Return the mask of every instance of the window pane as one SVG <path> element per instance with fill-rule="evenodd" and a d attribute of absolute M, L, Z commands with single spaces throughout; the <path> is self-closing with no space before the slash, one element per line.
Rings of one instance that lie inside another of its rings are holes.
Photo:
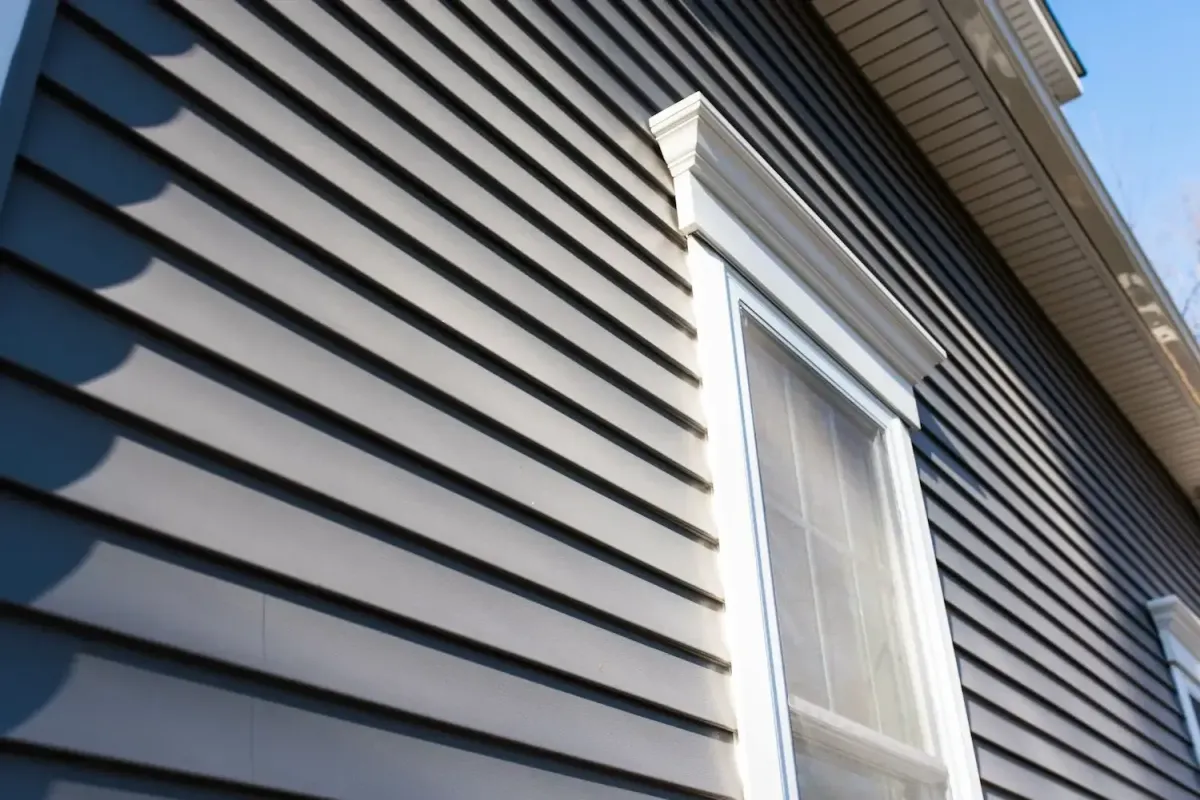
<path fill-rule="evenodd" d="M 918 748 L 923 745 L 914 709 L 912 676 L 906 657 L 897 606 L 897 572 L 885 504 L 878 429 L 753 320 L 744 320 L 752 416 L 767 523 L 767 540 L 778 615 L 787 692 Z M 861 797 L 905 797 L 901 794 L 863 793 Z"/>

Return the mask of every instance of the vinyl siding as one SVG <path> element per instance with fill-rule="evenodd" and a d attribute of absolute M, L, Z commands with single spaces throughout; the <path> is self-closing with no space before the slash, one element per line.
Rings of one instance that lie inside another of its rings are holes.
<path fill-rule="evenodd" d="M 951 359 L 919 391 L 923 428 L 914 437 L 986 794 L 996 798 L 1184 798 L 1198 795 L 1195 766 L 1145 600 L 1173 591 L 1199 604 L 1200 525 L 1193 510 L 1017 282 L 817 18 L 804 4 L 758 3 L 744 9 L 706 0 L 630 0 L 622 2 L 512 4 L 507 10 L 564 57 L 579 61 L 598 87 L 617 85 L 610 97 L 635 123 L 696 89 L 704 92 L 831 223 L 949 351 Z M 961 157 L 989 143 L 988 134 L 969 117 L 930 134 L 943 139 L 940 157 Z M 1027 229 L 1011 235 L 1040 256 L 1055 247 Z M 893 62 L 938 55 L 916 50 L 878 55 L 875 70 Z M 1007 196 L 1021 197 L 1029 180 L 1005 175 Z"/>
<path fill-rule="evenodd" d="M 549 57 L 537 78 L 465 13 L 434 5 L 190 2 L 163 4 L 85 0 L 60 3 L 0 223 L 0 687 L 0 784 L 29 797 L 663 797 L 738 796 L 715 539 L 711 522 L 688 282 L 664 166 L 638 132 L 605 110 L 607 101 Z"/>
<path fill-rule="evenodd" d="M 828 221 L 951 354 L 919 391 L 923 427 L 914 439 L 986 796 L 995 799 L 1200 797 L 1189 743 L 1144 601 L 1171 591 L 1200 608 L 1200 524 L 1191 508 L 1056 334 L 807 4 L 768 0 L 735 10 L 713 0 L 447 0 L 443 3 L 181 1 L 154 7 L 78 0 L 61 9 L 1 224 L 0 337 L 4 495 L 1 634 L 5 695 L 0 783 L 75 797 L 477 797 L 737 796 L 713 533 L 709 519 L 690 303 L 666 170 L 645 127 L 649 115 L 701 89 Z M 947 159 L 987 146 L 989 134 L 968 117 L 936 133 Z M 940 54 L 882 53 L 875 67 Z"/>
<path fill-rule="evenodd" d="M 950 352 L 950 360 L 918 390 L 923 428 L 913 435 L 986 794 L 996 798 L 1183 798 L 1197 796 L 1196 769 L 1145 601 L 1166 592 L 1178 592 L 1196 606 L 1200 529 L 1194 512 L 1017 283 L 808 9 L 780 3 L 735 16 L 717 2 L 666 3 L 662 17 L 650 17 L 639 50 L 661 37 L 660 49 L 681 53 L 688 80 L 676 93 L 702 89 L 829 221 Z M 965 123 L 945 137 L 947 149 L 975 134 Z M 708 66 L 726 53 L 719 75 Z"/>

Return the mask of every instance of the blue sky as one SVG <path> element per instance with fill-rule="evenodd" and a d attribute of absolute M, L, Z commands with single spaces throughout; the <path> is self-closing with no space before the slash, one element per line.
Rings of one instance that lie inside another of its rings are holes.
<path fill-rule="evenodd" d="M 1200 153 L 1200 0 L 1050 0 L 1058 19 L 1086 67 L 1083 96 L 1065 106 L 1065 113 L 1077 136 L 1153 264 L 1178 301 L 1200 275 Z M 1189 316 L 1200 319 L 1200 299 Z"/>

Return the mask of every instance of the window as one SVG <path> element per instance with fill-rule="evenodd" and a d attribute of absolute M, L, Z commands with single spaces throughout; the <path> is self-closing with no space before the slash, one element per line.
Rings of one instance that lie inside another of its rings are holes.
<path fill-rule="evenodd" d="M 688 240 L 714 477 L 714 504 L 722 552 L 742 776 L 747 800 L 941 800 L 976 800 L 981 794 L 962 694 L 908 431 L 919 424 L 912 387 L 945 356 L 938 345 L 703 96 L 693 95 L 650 121 L 673 175 L 680 226 Z"/>
<path fill-rule="evenodd" d="M 1149 602 L 1148 607 L 1157 626 L 1163 648 L 1178 695 L 1180 706 L 1192 743 L 1196 759 L 1200 764 L 1200 618 L 1176 596 L 1170 595 Z"/>
<path fill-rule="evenodd" d="M 944 794 L 948 770 L 934 754 L 925 718 L 925 691 L 918 677 L 904 563 L 900 553 L 893 491 L 890 480 L 888 427 L 897 417 L 747 285 L 738 281 L 733 292 L 748 404 L 746 429 L 752 434 L 753 462 L 749 471 L 765 547 L 764 566 L 770 570 L 779 652 L 799 789 L 804 800 L 915 800 Z"/>

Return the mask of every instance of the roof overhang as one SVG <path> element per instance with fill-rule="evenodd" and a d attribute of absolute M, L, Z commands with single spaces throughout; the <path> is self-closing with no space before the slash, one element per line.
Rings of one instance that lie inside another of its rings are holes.
<path fill-rule="evenodd" d="M 1076 98 L 1082 93 L 1081 78 L 1083 74 L 1082 66 L 1049 8 L 1042 0 L 1000 0 L 999 5 L 1034 69 L 1054 98 L 1061 104 Z"/>
<path fill-rule="evenodd" d="M 1076 140 L 1060 110 L 1083 71 L 1043 0 L 812 0 L 863 72 L 1065 338 L 1192 500 L 1200 503 L 1200 349 Z"/>

